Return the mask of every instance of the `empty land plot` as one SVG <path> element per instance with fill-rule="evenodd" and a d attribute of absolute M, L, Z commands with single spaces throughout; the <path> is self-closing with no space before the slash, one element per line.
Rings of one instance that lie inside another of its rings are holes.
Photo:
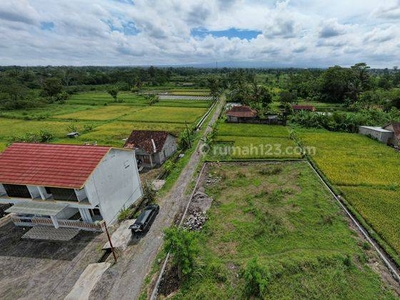
<path fill-rule="evenodd" d="M 346 199 L 364 218 L 371 227 L 390 245 L 400 254 L 400 220 L 399 216 L 400 210 L 399 191 L 395 188 L 392 190 L 387 190 L 371 187 L 346 187 L 342 186 L 340 188 L 344 193 Z"/>
<path fill-rule="evenodd" d="M 205 113 L 207 109 L 203 108 L 192 108 L 170 107 L 158 107 L 152 106 L 146 108 L 142 110 L 121 118 L 121 120 L 124 120 L 140 122 L 152 122 L 156 123 L 160 122 L 171 123 L 183 123 L 187 122 L 188 124 L 193 123 L 201 117 Z"/>
<path fill-rule="evenodd" d="M 139 106 L 135 107 L 136 106 L 107 106 L 103 107 L 91 109 L 63 115 L 59 115 L 54 118 L 64 119 L 85 120 L 110 120 L 134 113 L 144 108 Z"/>
<path fill-rule="evenodd" d="M 265 299 L 396 299 L 384 282 L 369 266 L 367 256 L 359 245 L 362 243 L 350 229 L 342 212 L 306 163 L 259 164 L 244 163 L 238 164 L 216 164 L 209 167 L 207 178 L 211 178 L 205 186 L 206 193 L 214 199 L 212 206 L 208 212 L 209 218 L 199 235 L 200 253 L 197 262 L 202 272 L 196 272 L 182 284 L 180 291 L 172 299 L 248 299 L 258 297 Z"/>
<path fill-rule="evenodd" d="M 27 119 L 40 119 L 51 118 L 54 116 L 64 114 L 88 110 L 95 108 L 95 107 L 87 105 L 71 105 L 49 104 L 40 108 L 19 110 L 1 111 L 0 116 L 10 118 Z"/>
<path fill-rule="evenodd" d="M 355 134 L 310 130 L 299 130 L 299 136 L 305 145 L 316 147 L 316 154 L 312 157 L 319 167 L 329 179 L 333 183 L 337 185 L 358 185 L 381 186 L 389 186 L 393 184 L 400 185 L 400 174 L 399 169 L 400 153 L 387 146 L 362 135 Z"/>
<path fill-rule="evenodd" d="M 96 141 L 100 144 L 116 146 L 123 146 L 124 142 L 122 139 L 127 138 L 131 134 L 132 130 L 156 130 L 167 131 L 177 136 L 179 135 L 181 131 L 185 128 L 185 124 L 175 123 L 164 123 L 166 124 L 158 123 L 148 123 L 130 122 L 120 121 L 102 125 L 97 127 L 93 131 L 83 134 L 75 140 L 86 141 Z"/>
<path fill-rule="evenodd" d="M 217 129 L 217 136 L 215 139 L 215 144 L 210 154 L 210 159 L 227 159 L 231 158 L 236 159 L 283 159 L 300 158 L 302 155 L 300 149 L 293 140 L 289 139 L 289 133 L 286 127 L 282 126 L 277 126 L 253 124 L 241 124 L 219 123 Z"/>
<path fill-rule="evenodd" d="M 217 134 L 223 136 L 236 136 L 259 137 L 280 137 L 289 138 L 289 133 L 287 128 L 283 126 L 264 125 L 258 124 L 244 124 L 222 123 L 218 123 L 218 129 Z"/>
<path fill-rule="evenodd" d="M 400 233 L 400 224 L 397 217 L 400 213 L 400 205 L 398 199 L 400 187 L 400 174 L 399 169 L 400 153 L 387 146 L 362 135 L 345 133 L 335 133 L 318 130 L 299 130 L 301 140 L 306 145 L 313 145 L 316 149 L 316 153 L 312 158 L 316 163 L 318 167 L 332 183 L 336 185 L 344 194 L 345 198 L 366 221 L 397 253 L 397 261 L 400 261 Z"/>
<path fill-rule="evenodd" d="M 253 137 L 231 136 L 218 136 L 216 141 L 217 145 L 213 150 L 217 156 L 224 156 L 227 150 L 229 154 L 229 156 L 234 159 L 273 159 L 277 158 L 280 159 L 301 158 L 301 149 L 291 140 L 287 138 L 271 137 Z"/>
<path fill-rule="evenodd" d="M 79 131 L 83 130 L 85 125 L 89 125 L 95 127 L 100 124 L 96 122 L 85 122 L 57 121 L 31 121 L 12 119 L 4 119 L 0 118 L 0 140 L 10 140 L 15 137 L 20 137 L 25 135 L 29 133 L 37 133 L 41 131 L 46 131 L 52 134 L 56 138 L 60 138 L 64 137 L 67 133 L 71 132 L 72 127 L 75 127 Z"/>
<path fill-rule="evenodd" d="M 92 105 L 118 104 L 120 103 L 115 103 L 114 99 L 106 92 L 100 92 L 96 91 L 96 92 L 79 93 L 71 96 L 66 102 L 66 104 L 70 104 L 77 105 L 75 104 Z M 143 106 L 147 106 L 149 101 L 143 96 L 127 92 L 119 92 L 117 98 L 118 100 L 123 101 L 121 104 L 126 105 Z"/>
<path fill-rule="evenodd" d="M 204 108 L 208 108 L 211 104 L 212 102 L 208 100 L 160 100 L 160 101 L 154 104 L 154 106 L 159 106 L 166 107 L 164 106 L 171 107 L 185 107 Z"/>

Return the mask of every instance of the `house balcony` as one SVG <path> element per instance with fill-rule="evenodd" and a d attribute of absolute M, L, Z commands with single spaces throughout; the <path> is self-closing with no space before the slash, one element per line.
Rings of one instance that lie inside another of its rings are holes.
<path fill-rule="evenodd" d="M 87 223 L 83 221 L 79 220 L 71 220 L 57 219 L 56 222 L 58 227 L 67 228 L 72 228 L 79 229 L 87 231 L 93 231 L 102 232 L 104 227 L 103 225 L 104 221 L 99 221 L 95 223 Z M 13 222 L 16 226 L 26 226 L 31 227 L 39 225 L 46 226 L 50 226 L 55 227 L 53 219 L 44 217 L 40 217 L 34 216 L 35 217 L 24 216 L 20 216 L 13 213 L 10 217 Z"/>

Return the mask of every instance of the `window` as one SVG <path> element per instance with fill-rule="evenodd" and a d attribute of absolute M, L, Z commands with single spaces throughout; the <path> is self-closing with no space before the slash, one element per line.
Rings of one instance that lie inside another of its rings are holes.
<path fill-rule="evenodd" d="M 53 195 L 54 200 L 74 201 L 77 202 L 78 202 L 78 200 L 75 192 L 74 189 L 55 188 L 51 187 L 46 187 L 46 192 Z"/>
<path fill-rule="evenodd" d="M 7 184 L 3 184 L 8 196 L 11 197 L 28 198 L 32 198 L 28 189 L 27 186 L 21 185 L 15 185 Z"/>

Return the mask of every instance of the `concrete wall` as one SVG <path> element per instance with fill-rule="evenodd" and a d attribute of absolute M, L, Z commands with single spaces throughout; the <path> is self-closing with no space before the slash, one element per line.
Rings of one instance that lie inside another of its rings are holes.
<path fill-rule="evenodd" d="M 116 221 L 118 215 L 122 209 L 128 207 L 142 196 L 142 191 L 135 156 L 133 151 L 115 149 L 111 149 L 110 151 L 102 161 L 87 182 L 85 186 L 85 190 L 88 197 L 89 201 L 93 207 L 98 204 L 99 208 L 104 220 L 109 224 Z"/>
<path fill-rule="evenodd" d="M 77 197 L 78 200 L 80 201 L 86 199 L 87 197 L 86 193 L 84 188 L 80 190 L 79 189 L 75 189 L 75 193 Z"/>
<path fill-rule="evenodd" d="M 5 195 L 7 194 L 5 189 L 3 185 L 1 183 L 0 186 L 0 196 Z"/>
<path fill-rule="evenodd" d="M 380 130 L 375 129 L 362 126 L 360 126 L 359 129 L 359 133 L 365 135 L 369 136 L 383 143 L 387 144 L 390 138 L 391 139 L 393 137 L 393 133 L 391 132 L 383 132 Z"/>
<path fill-rule="evenodd" d="M 56 216 L 57 219 L 67 220 L 68 219 L 74 215 L 78 212 L 78 209 L 76 208 L 72 208 L 68 207 L 64 209 L 59 213 Z"/>
<path fill-rule="evenodd" d="M 37 186 L 27 186 L 28 189 L 30 193 L 32 198 L 34 199 L 36 198 L 40 198 L 41 200 L 41 196 L 39 190 Z"/>
<path fill-rule="evenodd" d="M 164 145 L 162 149 L 159 154 L 158 161 L 158 162 L 156 163 L 161 164 L 176 152 L 178 147 L 176 140 L 172 135 L 168 135 L 168 136 Z"/>

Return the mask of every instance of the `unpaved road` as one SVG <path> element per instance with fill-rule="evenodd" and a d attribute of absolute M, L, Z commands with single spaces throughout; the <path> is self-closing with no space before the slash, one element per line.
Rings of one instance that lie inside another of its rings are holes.
<path fill-rule="evenodd" d="M 145 237 L 140 240 L 137 244 L 130 247 L 123 253 L 119 257 L 118 263 L 107 270 L 90 294 L 90 299 L 138 299 L 144 279 L 151 269 L 154 260 L 163 243 L 162 231 L 171 226 L 176 216 L 187 204 L 189 197 L 186 193 L 188 187 L 192 181 L 197 167 L 201 160 L 202 154 L 200 150 L 202 146 L 202 142 L 200 140 L 195 151 L 173 187 L 167 195 L 158 201 L 161 209 L 150 230 Z M 203 135 L 205 136 L 212 130 L 211 126 L 216 122 L 226 100 L 222 99 L 218 104 L 216 109 Z"/>

